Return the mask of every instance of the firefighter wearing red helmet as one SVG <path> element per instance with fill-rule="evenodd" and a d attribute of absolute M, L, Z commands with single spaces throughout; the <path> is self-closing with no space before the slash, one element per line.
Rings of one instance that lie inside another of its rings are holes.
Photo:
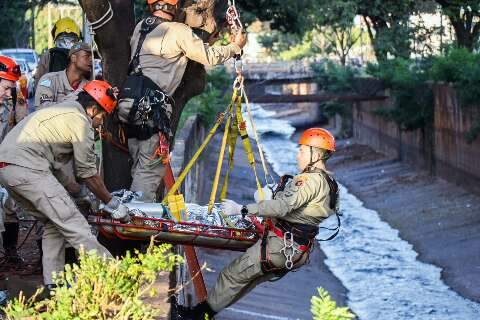
<path fill-rule="evenodd" d="M 83 181 L 93 194 L 105 204 L 105 210 L 115 219 L 128 220 L 128 210 L 118 199 L 109 193 L 97 171 L 95 148 L 94 130 L 102 125 L 104 116 L 115 109 L 117 100 L 114 90 L 107 82 L 95 80 L 86 84 L 75 100 L 68 100 L 50 107 L 39 110 L 31 114 L 9 132 L 0 146 L 0 182 L 20 205 L 45 225 L 42 241 L 43 253 L 43 276 L 45 285 L 49 288 L 53 284 L 52 273 L 62 271 L 64 266 L 64 247 L 67 242 L 77 250 L 82 246 L 86 251 L 96 250 L 98 254 L 111 257 L 110 253 L 103 247 L 91 233 L 89 224 L 77 208 L 69 194 L 82 192 L 77 182 L 69 181 L 69 177 L 61 170 L 65 164 L 73 159 L 77 181 Z"/>
<path fill-rule="evenodd" d="M 12 90 L 16 87 L 16 83 L 19 79 L 21 75 L 20 67 L 16 63 L 13 59 L 4 56 L 0 56 L 0 103 L 4 102 L 7 99 L 11 98 Z"/>
<path fill-rule="evenodd" d="M 22 105 L 23 112 L 18 112 L 19 107 L 16 103 L 16 84 L 21 76 L 20 68 L 14 60 L 5 56 L 0 56 L 0 143 L 11 128 L 26 115 L 26 105 Z M 17 247 L 19 228 L 17 213 L 17 207 L 11 197 L 6 197 L 4 204 L 0 203 L 0 231 L 4 252 L 4 256 L 1 263 L 10 263 L 19 266 L 23 261 L 18 254 Z"/>
<path fill-rule="evenodd" d="M 224 213 L 228 215 L 251 215 L 263 217 L 266 225 L 263 237 L 243 254 L 233 261 L 221 272 L 213 289 L 209 291 L 208 299 L 191 309 L 180 306 L 176 306 L 183 319 L 204 319 L 207 314 L 210 319 L 217 313 L 234 303 L 260 283 L 284 276 L 288 272 L 299 268 L 307 261 L 321 222 L 331 215 L 337 213 L 338 191 L 338 186 L 331 174 L 326 168 L 326 162 L 335 150 L 335 139 L 328 131 L 322 128 L 312 128 L 305 131 L 300 138 L 299 142 L 300 146 L 297 156 L 297 163 L 300 173 L 293 177 L 282 177 L 280 184 L 261 201 L 243 206 L 231 200 L 226 199 L 222 204 Z"/>
<path fill-rule="evenodd" d="M 233 42 L 224 46 L 211 46 L 199 37 L 196 32 L 202 35 L 212 33 L 211 24 L 205 24 L 204 28 L 197 24 L 198 31 L 185 24 L 172 21 L 178 16 L 179 0 L 146 0 L 148 5 L 151 15 L 138 23 L 131 38 L 131 61 L 129 67 L 129 75 L 126 80 L 124 86 L 120 91 L 118 114 L 120 121 L 124 123 L 130 153 L 132 160 L 132 183 L 130 189 L 143 193 L 143 201 L 155 201 L 157 190 L 164 175 L 165 169 L 162 161 L 168 158 L 168 142 L 172 140 L 172 132 L 170 126 L 170 118 L 173 112 L 174 102 L 172 97 L 179 87 L 185 72 L 188 61 L 192 60 L 205 65 L 218 65 L 241 53 L 242 49 L 246 43 L 246 35 L 238 33 Z"/>

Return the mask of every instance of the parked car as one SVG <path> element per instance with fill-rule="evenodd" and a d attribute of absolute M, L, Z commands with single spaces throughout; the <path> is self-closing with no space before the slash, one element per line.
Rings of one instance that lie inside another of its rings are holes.
<path fill-rule="evenodd" d="M 37 66 L 39 62 L 39 58 L 35 51 L 33 49 L 23 48 L 13 48 L 11 49 L 4 49 L 0 50 L 0 55 L 3 55 L 8 56 L 16 60 L 21 59 L 26 61 L 28 65 L 30 70 L 32 70 L 32 74 L 34 74 L 36 70 Z"/>

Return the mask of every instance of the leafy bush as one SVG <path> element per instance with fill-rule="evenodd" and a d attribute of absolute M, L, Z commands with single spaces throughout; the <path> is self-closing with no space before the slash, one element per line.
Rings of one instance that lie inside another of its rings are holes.
<path fill-rule="evenodd" d="M 327 92 L 340 94 L 345 93 L 351 94 L 356 92 L 355 83 L 355 79 L 360 76 L 360 72 L 358 69 L 351 66 L 343 66 L 330 61 L 322 64 L 313 65 L 312 68 L 316 76 L 317 82 L 319 89 Z M 347 137 L 351 136 L 352 111 L 351 104 L 332 100 L 321 104 L 321 107 L 326 117 L 331 118 L 337 114 L 341 116 L 343 120 L 339 135 L 342 136 Z"/>
<path fill-rule="evenodd" d="M 465 107 L 470 107 L 476 103 L 477 107 L 480 100 L 480 54 L 471 53 L 466 48 L 450 48 L 444 57 L 437 57 L 433 59 L 433 64 L 430 73 L 431 79 L 435 81 L 443 81 L 453 83 L 462 106 Z"/>
<path fill-rule="evenodd" d="M 383 81 L 386 87 L 390 88 L 394 99 L 394 104 L 393 108 L 387 107 L 377 109 L 375 113 L 397 122 L 402 130 L 413 130 L 422 128 L 433 121 L 433 111 L 434 107 L 433 94 L 432 90 L 426 83 L 428 79 L 428 72 L 424 69 L 428 68 L 428 63 L 416 63 L 406 59 L 400 58 L 389 60 L 375 65 L 369 64 L 367 68 L 367 73 Z"/>
<path fill-rule="evenodd" d="M 311 311 L 313 315 L 313 320 L 344 320 L 353 319 L 356 317 L 345 307 L 340 308 L 336 306 L 336 302 L 332 300 L 327 291 L 322 288 L 318 288 L 318 296 L 312 297 L 311 302 Z"/>
<path fill-rule="evenodd" d="M 359 77 L 360 73 L 359 69 L 349 66 L 343 66 L 339 64 L 330 61 L 325 62 L 327 63 L 312 65 L 312 70 L 315 72 L 319 88 L 324 90 L 328 92 L 337 93 L 350 93 L 355 92 L 355 86 L 354 88 L 355 79 Z"/>
<path fill-rule="evenodd" d="M 224 67 L 218 67 L 210 70 L 207 75 L 207 82 L 206 87 L 203 93 L 192 98 L 185 106 L 180 119 L 179 128 L 182 128 L 187 118 L 195 114 L 199 115 L 201 121 L 205 126 L 210 127 L 215 120 L 218 113 L 224 111 L 230 101 L 228 95 L 231 93 L 229 89 L 231 87 L 232 83 L 231 75 L 229 75 Z"/>
<path fill-rule="evenodd" d="M 39 301 L 35 301 L 41 290 L 28 300 L 21 296 L 8 304 L 3 311 L 6 313 L 6 319 L 68 319 L 134 319 L 143 320 L 154 319 L 160 312 L 142 301 L 143 298 L 152 297 L 157 294 L 152 288 L 157 276 L 160 271 L 171 271 L 173 267 L 181 262 L 181 258 L 170 251 L 171 245 L 153 246 L 153 239 L 146 253 L 136 252 L 135 257 L 129 253 L 122 259 L 111 259 L 107 260 L 92 253 L 86 253 L 80 249 L 79 264 L 71 267 L 67 265 L 64 272 L 56 277 L 55 282 L 58 287 L 49 299 Z"/>

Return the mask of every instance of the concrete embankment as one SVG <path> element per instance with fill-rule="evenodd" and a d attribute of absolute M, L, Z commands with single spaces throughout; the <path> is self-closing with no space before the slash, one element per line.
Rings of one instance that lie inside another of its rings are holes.
<path fill-rule="evenodd" d="M 438 266 L 442 269 L 442 278 L 447 285 L 462 296 L 475 301 L 480 301 L 480 256 L 477 251 L 480 246 L 480 197 L 472 194 L 459 187 L 438 178 L 433 177 L 424 171 L 414 169 L 410 166 L 380 154 L 365 146 L 346 143 L 341 143 L 338 151 L 330 163 L 339 181 L 364 202 L 364 206 L 377 211 L 380 217 L 399 232 L 400 237 L 413 245 L 415 251 L 419 254 L 418 260 Z"/>

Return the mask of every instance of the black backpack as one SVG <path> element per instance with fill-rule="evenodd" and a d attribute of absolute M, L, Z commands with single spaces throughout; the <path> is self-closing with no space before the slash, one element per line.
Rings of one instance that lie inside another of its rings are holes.
<path fill-rule="evenodd" d="M 61 71 L 67 68 L 69 59 L 68 57 L 69 49 L 61 48 L 53 48 L 49 49 L 50 60 L 49 61 L 48 72 L 56 72 Z"/>

